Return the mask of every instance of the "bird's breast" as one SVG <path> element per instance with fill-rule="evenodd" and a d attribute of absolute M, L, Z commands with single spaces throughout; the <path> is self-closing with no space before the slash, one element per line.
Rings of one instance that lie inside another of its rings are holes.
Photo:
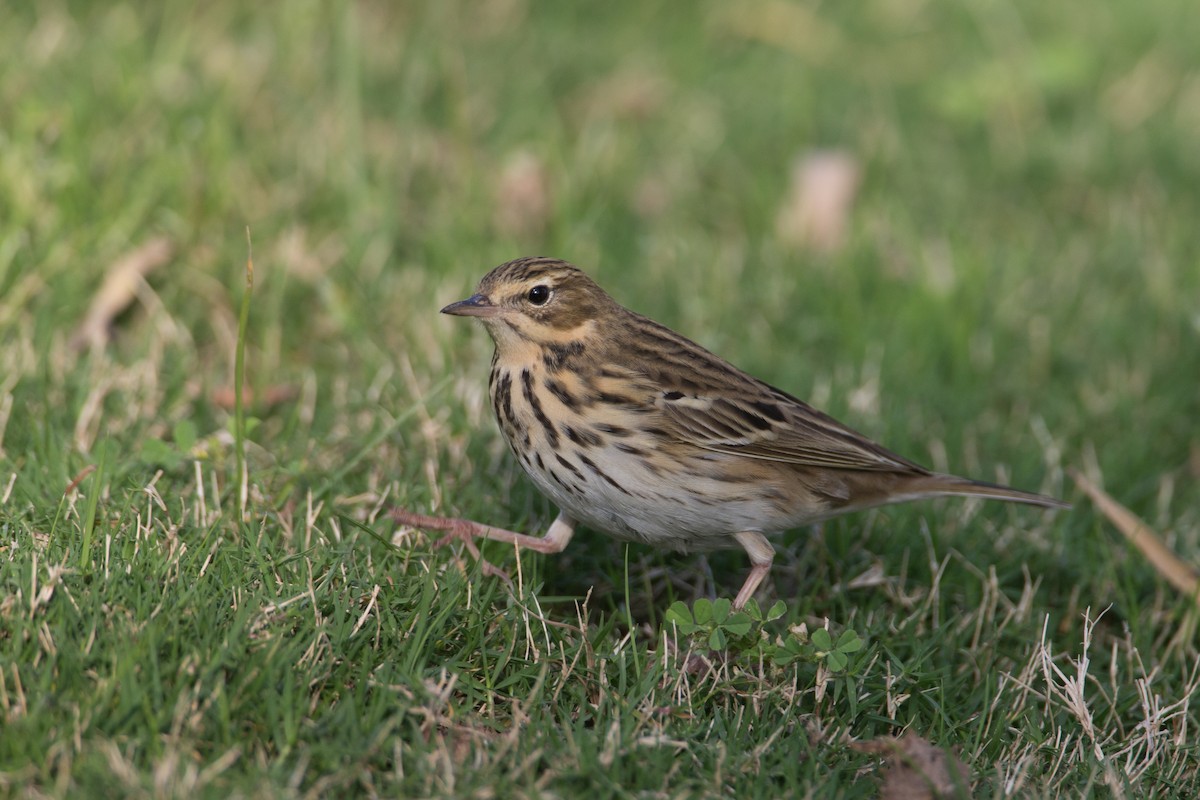
<path fill-rule="evenodd" d="M 516 457 L 535 485 L 561 509 L 586 525 L 618 537 L 683 551 L 705 551 L 737 546 L 732 535 L 740 530 L 780 530 L 781 509 L 772 506 L 772 482 L 756 471 L 736 470 L 733 457 L 703 450 L 671 439 L 649 393 L 643 400 L 637 387 L 625 381 L 548 368 L 542 363 L 509 364 L 497 358 L 490 378 L 490 395 L 498 424 Z"/>

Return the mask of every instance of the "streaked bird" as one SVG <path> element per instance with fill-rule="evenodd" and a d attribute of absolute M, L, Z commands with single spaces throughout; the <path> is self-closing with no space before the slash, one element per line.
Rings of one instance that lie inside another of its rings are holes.
<path fill-rule="evenodd" d="M 483 278 L 475 295 L 441 309 L 444 314 L 479 318 L 495 343 L 489 383 L 491 403 L 501 431 L 527 475 L 561 511 L 543 536 L 528 535 L 467 520 L 425 516 L 398 509 L 391 514 L 402 525 L 447 531 L 454 539 L 488 538 L 549 554 L 563 551 L 580 523 L 619 538 L 689 553 L 741 547 L 749 556 L 752 567 L 733 604 L 740 609 L 752 596 L 770 569 L 774 554 L 768 535 L 862 509 L 941 496 L 971 496 L 1055 508 L 1070 507 L 1060 500 L 1003 486 L 935 472 L 894 453 L 797 398 L 754 377 L 664 326 L 621 306 L 580 269 L 564 261 L 530 256 L 499 265 Z"/>

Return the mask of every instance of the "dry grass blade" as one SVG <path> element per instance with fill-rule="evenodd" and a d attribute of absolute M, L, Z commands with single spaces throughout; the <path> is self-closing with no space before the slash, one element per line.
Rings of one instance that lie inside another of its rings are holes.
<path fill-rule="evenodd" d="M 1200 576 L 1194 568 L 1177 557 L 1154 531 L 1129 510 L 1080 473 L 1070 469 L 1069 474 L 1079 487 L 1089 496 L 1099 509 L 1114 525 L 1147 559 L 1162 577 L 1184 594 L 1197 600 L 1200 587 Z"/>
<path fill-rule="evenodd" d="M 74 477 L 68 485 L 64 492 L 64 496 L 70 495 L 82 482 L 85 478 L 97 469 L 96 464 L 89 464 Z"/>
<path fill-rule="evenodd" d="M 164 236 L 151 240 L 120 258 L 109 267 L 104 281 L 94 297 L 87 313 L 70 340 L 72 348 L 79 351 L 92 347 L 102 346 L 107 343 L 113 321 L 135 298 L 141 281 L 148 273 L 169 261 L 174 252 L 174 244 Z"/>

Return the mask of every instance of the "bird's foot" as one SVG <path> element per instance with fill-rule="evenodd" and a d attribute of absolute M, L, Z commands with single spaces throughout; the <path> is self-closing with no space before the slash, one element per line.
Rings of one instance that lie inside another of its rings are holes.
<path fill-rule="evenodd" d="M 511 585 L 513 581 L 507 572 L 484 559 L 474 539 L 479 537 L 486 538 L 485 526 L 470 520 L 459 518 L 435 517 L 417 514 L 397 507 L 389 512 L 390 518 L 400 525 L 429 530 L 447 531 L 445 535 L 435 541 L 433 547 L 438 548 L 445 547 L 456 541 L 460 541 L 471 556 L 479 562 L 484 575 L 499 578 Z"/>

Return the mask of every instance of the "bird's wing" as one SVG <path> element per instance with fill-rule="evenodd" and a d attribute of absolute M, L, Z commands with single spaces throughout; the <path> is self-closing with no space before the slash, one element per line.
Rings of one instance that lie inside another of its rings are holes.
<path fill-rule="evenodd" d="M 696 446 L 718 452 L 814 467 L 878 471 L 927 471 L 922 467 L 888 450 L 794 397 L 756 381 L 753 390 L 734 394 L 700 391 L 667 390 L 659 393 L 654 403 L 678 437 Z"/>
<path fill-rule="evenodd" d="M 888 450 L 800 400 L 753 377 L 699 345 L 649 319 L 622 309 L 620 327 L 635 331 L 636 335 L 614 338 L 598 383 L 609 381 L 614 392 L 636 386 L 638 398 L 630 400 L 644 411 L 654 410 L 667 431 L 678 440 L 707 450 L 804 466 L 839 469 L 928 474 L 928 470 Z"/>

